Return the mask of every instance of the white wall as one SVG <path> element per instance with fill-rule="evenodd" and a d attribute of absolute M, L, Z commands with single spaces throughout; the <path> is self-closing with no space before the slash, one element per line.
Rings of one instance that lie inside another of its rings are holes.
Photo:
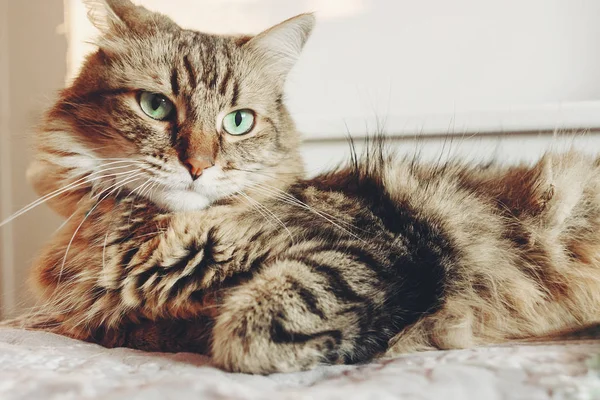
<path fill-rule="evenodd" d="M 457 158 L 465 161 L 476 162 L 494 161 L 507 165 L 524 162 L 530 164 L 536 161 L 546 152 L 562 152 L 574 150 L 592 155 L 598 155 L 600 147 L 600 135 L 587 133 L 569 134 L 564 133 L 555 135 L 539 134 L 475 135 L 436 137 L 421 136 L 420 138 L 400 137 L 389 140 L 388 147 L 400 156 L 413 156 L 418 155 L 419 159 L 424 161 L 439 162 Z M 305 143 L 302 150 L 307 173 L 312 176 L 348 162 L 350 154 L 348 143 L 341 141 L 324 141 L 312 140 Z M 355 144 L 359 154 L 364 148 L 362 139 L 356 139 Z"/>
<path fill-rule="evenodd" d="M 359 121 L 375 112 L 395 116 L 389 120 L 389 130 L 410 133 L 419 130 L 422 123 L 428 132 L 445 133 L 453 116 L 490 114 L 489 120 L 470 127 L 468 120 L 454 121 L 452 129 L 459 131 L 520 129 L 517 123 L 509 127 L 502 123 L 520 110 L 539 109 L 547 105 L 600 100 L 600 25 L 596 23 L 600 10 L 600 2 L 596 0 L 426 0 L 422 1 L 406 0 L 393 1 L 367 0 L 364 12 L 353 17 L 324 22 L 318 27 L 291 85 L 293 91 L 292 106 L 301 115 L 319 116 L 324 120 L 342 117 Z M 600 113 L 596 113 L 595 123 L 600 122 Z M 362 121 L 352 125 L 360 130 Z"/>
<path fill-rule="evenodd" d="M 37 197 L 25 180 L 25 171 L 30 159 L 30 140 L 42 111 L 52 103 L 55 92 L 63 86 L 66 72 L 66 39 L 56 32 L 63 21 L 63 0 L 2 1 L 0 8 L 0 30 L 2 34 L 0 41 L 0 143 L 0 221 Z M 24 307 L 32 305 L 33 301 L 26 284 L 29 268 L 39 249 L 59 223 L 59 219 L 47 207 L 43 206 L 34 212 L 28 213 L 12 223 L 1 228 L 1 247 L 0 272 L 2 285 L 0 289 L 0 317 L 14 315 Z"/>
<path fill-rule="evenodd" d="M 0 91 L 0 221 L 12 212 L 12 198 L 6 193 L 10 193 L 11 188 L 9 138 L 10 130 L 9 124 L 10 104 L 9 92 L 6 88 L 5 90 Z M 12 230 L 4 229 L 0 229 L 0 310 L 8 304 L 11 307 L 12 298 L 5 294 L 8 291 L 10 283 L 14 281 L 12 266 L 13 262 L 12 244 L 13 240 Z M 9 43 L 7 22 L 8 18 L 8 4 L 5 2 L 0 2 L 0 87 L 7 88 L 10 80 L 9 75 L 9 67 L 8 58 L 4 55 L 8 54 Z M 0 311 L 0 319 L 3 313 Z"/>

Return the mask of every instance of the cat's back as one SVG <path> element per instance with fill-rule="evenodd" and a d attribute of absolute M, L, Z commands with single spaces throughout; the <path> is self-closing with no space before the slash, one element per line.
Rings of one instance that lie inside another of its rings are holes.
<path fill-rule="evenodd" d="M 547 153 L 536 164 L 505 167 L 495 164 L 477 166 L 456 162 L 440 165 L 414 164 L 404 161 L 389 164 L 382 172 L 386 190 L 392 198 L 409 204 L 433 223 L 440 225 L 460 254 L 453 268 L 452 280 L 447 281 L 447 290 L 454 293 L 435 319 L 445 326 L 432 341 L 443 347 L 461 347 L 479 342 L 498 341 L 508 338 L 529 337 L 574 326 L 582 321 L 591 322 L 600 319 L 596 308 L 600 301 L 600 192 L 599 163 L 597 158 L 577 152 Z M 448 330 L 448 319 L 464 322 L 453 324 L 457 328 Z"/>

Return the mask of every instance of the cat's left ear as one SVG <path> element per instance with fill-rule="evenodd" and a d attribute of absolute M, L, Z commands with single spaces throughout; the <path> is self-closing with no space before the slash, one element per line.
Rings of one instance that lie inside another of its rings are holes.
<path fill-rule="evenodd" d="M 265 67 L 269 69 L 283 82 L 289 72 L 296 63 L 307 40 L 315 24 L 315 19 L 314 14 L 301 14 L 272 27 L 250 39 L 244 46 L 248 47 L 255 51 L 261 62 Z"/>

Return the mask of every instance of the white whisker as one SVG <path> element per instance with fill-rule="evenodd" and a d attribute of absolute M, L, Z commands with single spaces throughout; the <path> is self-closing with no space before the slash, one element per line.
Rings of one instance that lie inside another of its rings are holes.
<path fill-rule="evenodd" d="M 237 193 L 252 202 L 258 207 L 263 209 L 266 213 L 276 220 L 279 225 L 280 225 L 286 230 L 292 241 L 292 245 L 294 242 L 294 238 L 291 232 L 287 226 L 283 223 L 279 217 L 278 217 L 270 210 L 265 206 L 259 202 L 255 199 L 252 198 L 242 191 L 238 191 Z"/>
<path fill-rule="evenodd" d="M 90 176 L 100 173 L 105 173 L 106 171 L 128 167 L 129 166 L 121 166 L 117 167 L 113 167 L 94 172 L 67 185 L 43 196 L 22 208 L 0 223 L 0 227 L 5 225 L 34 208 L 66 192 L 87 184 L 104 178 L 118 176 L 130 173 L 131 171 L 124 172 L 92 177 Z"/>
<path fill-rule="evenodd" d="M 348 229 L 344 228 L 341 224 L 346 225 L 353 229 L 357 229 L 352 224 L 342 221 L 335 217 L 314 208 L 299 200 L 293 196 L 275 187 L 270 186 L 266 187 L 258 183 L 252 186 L 261 190 L 265 193 L 272 195 L 279 200 L 306 210 L 324 219 L 342 231 L 358 240 L 365 242 L 364 240 Z"/>
<path fill-rule="evenodd" d="M 135 175 L 125 178 L 123 181 L 113 185 L 100 193 L 97 197 L 107 192 L 109 192 L 97 202 L 86 214 L 81 222 L 75 230 L 66 248 L 59 273 L 56 286 L 58 288 L 66 262 L 69 251 L 74 240 L 78 232 L 88 218 L 98 206 L 101 202 L 113 193 L 127 184 L 140 178 L 143 173 L 133 174 Z M 110 192 L 107 191 L 114 187 Z"/>

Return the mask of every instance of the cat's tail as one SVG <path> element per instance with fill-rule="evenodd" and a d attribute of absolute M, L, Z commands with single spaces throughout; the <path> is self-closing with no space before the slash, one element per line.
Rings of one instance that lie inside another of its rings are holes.
<path fill-rule="evenodd" d="M 541 336 L 537 336 L 520 340 L 517 342 L 526 343 L 546 343 L 551 342 L 574 341 L 579 341 L 600 340 L 600 322 L 596 322 L 591 324 L 583 326 L 555 331 L 549 333 Z"/>

